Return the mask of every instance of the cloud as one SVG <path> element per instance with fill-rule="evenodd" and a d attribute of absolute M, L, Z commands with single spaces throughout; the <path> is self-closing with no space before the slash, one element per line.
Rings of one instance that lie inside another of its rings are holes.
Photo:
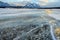
<path fill-rule="evenodd" d="M 49 3 L 48 0 L 40 0 L 38 1 L 41 6 L 47 5 Z"/>
<path fill-rule="evenodd" d="M 48 0 L 38 0 L 41 2 L 48 2 Z"/>
<path fill-rule="evenodd" d="M 60 3 L 59 5 L 60 2 L 52 2 L 50 3 L 46 4 L 48 5 L 44 5 L 42 6 L 41 4 L 41 7 L 60 7 Z"/>
<path fill-rule="evenodd" d="M 45 7 L 43 6 L 48 7 L 52 7 L 56 6 L 56 7 L 60 6 L 59 2 L 60 3 L 59 1 L 60 1 L 60 0 L 40 0 L 39 1 L 40 6 Z"/>
<path fill-rule="evenodd" d="M 19 0 L 22 1 L 33 1 L 31 0 Z"/>
<path fill-rule="evenodd" d="M 45 6 L 48 7 L 60 7 L 60 3 L 59 5 L 60 2 L 52 2 L 47 5 Z"/>

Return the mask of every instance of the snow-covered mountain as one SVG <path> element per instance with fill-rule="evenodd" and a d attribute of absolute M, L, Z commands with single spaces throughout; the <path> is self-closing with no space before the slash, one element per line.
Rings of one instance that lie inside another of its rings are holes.
<path fill-rule="evenodd" d="M 16 6 L 23 6 L 25 8 L 40 8 L 40 5 L 36 3 L 26 2 L 15 2 L 10 4 L 14 4 Z"/>
<path fill-rule="evenodd" d="M 11 7 L 15 8 L 13 7 L 20 8 L 18 7 L 23 8 L 40 8 L 40 5 L 35 3 L 27 2 L 21 2 L 13 3 L 9 3 L 1 2 L 0 0 L 0 7 Z"/>
<path fill-rule="evenodd" d="M 23 7 L 30 8 L 40 8 L 40 5 L 35 3 L 28 3 Z"/>
<path fill-rule="evenodd" d="M 7 3 L 3 3 L 5 2 L 0 1 L 0 7 L 2 7 L 11 6 Z"/>

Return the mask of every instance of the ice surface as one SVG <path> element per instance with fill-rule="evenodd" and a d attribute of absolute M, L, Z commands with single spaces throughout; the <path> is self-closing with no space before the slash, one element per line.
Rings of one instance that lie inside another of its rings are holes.
<path fill-rule="evenodd" d="M 52 13 L 51 14 L 47 14 L 46 11 L 45 11 L 46 9 L 13 9 L 12 7 L 10 10 L 9 8 L 2 9 L 2 8 L 0 9 L 0 40 L 55 40 L 56 38 L 55 38 L 56 37 L 54 33 L 54 29 L 55 27 L 60 26 L 60 22 L 58 20 L 60 20 L 60 18 L 59 18 L 60 16 L 59 16 L 60 14 L 59 13 L 60 12 L 59 9 L 51 9 L 52 10 Z M 51 26 L 52 26 L 52 27 Z M 51 28 L 50 27 L 51 27 Z"/>

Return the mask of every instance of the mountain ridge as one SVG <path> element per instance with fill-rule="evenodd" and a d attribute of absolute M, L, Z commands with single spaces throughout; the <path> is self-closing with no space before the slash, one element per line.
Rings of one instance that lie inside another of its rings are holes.
<path fill-rule="evenodd" d="M 11 6 L 9 4 L 4 2 L 0 1 L 0 7 L 4 7 Z"/>

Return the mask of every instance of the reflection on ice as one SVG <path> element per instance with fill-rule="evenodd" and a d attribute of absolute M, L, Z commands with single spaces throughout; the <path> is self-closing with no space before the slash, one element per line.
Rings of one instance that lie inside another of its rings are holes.
<path fill-rule="evenodd" d="M 60 20 L 60 17 L 59 19 L 60 15 L 59 10 L 58 10 L 46 9 L 45 12 L 50 16 L 58 20 Z"/>

